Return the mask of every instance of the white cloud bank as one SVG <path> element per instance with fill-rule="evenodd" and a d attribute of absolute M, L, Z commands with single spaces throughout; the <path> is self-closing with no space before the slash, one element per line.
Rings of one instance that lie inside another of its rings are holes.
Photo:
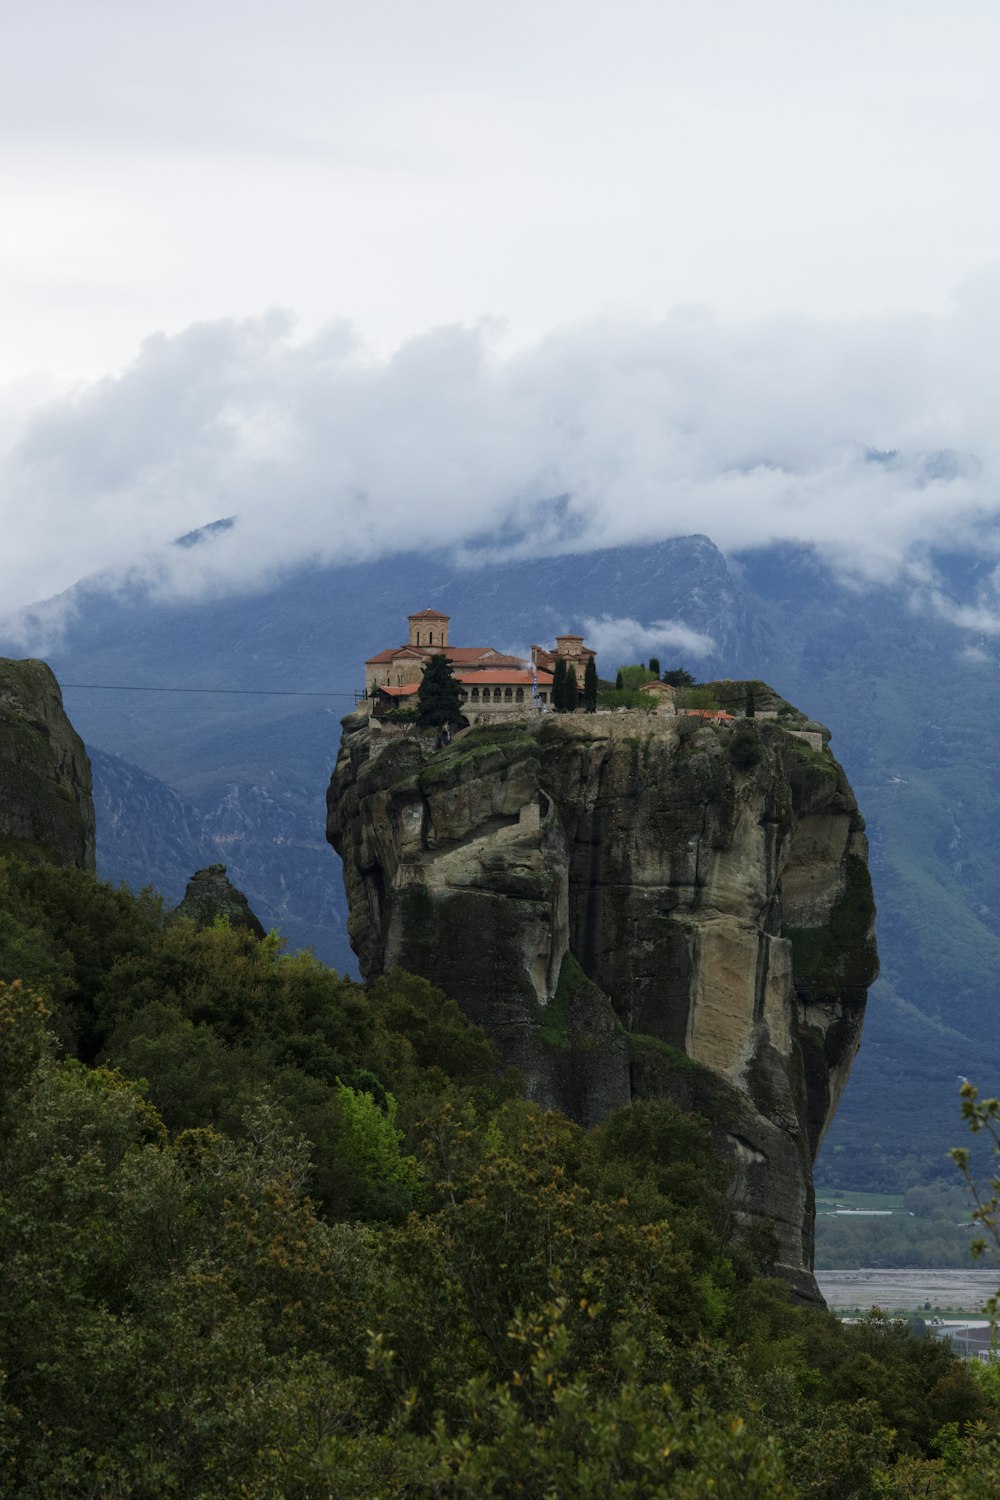
<path fill-rule="evenodd" d="M 311 559 L 354 560 L 410 548 L 497 546 L 575 550 L 703 531 L 730 552 L 789 538 L 815 544 L 834 566 L 877 582 L 907 574 L 928 581 L 926 553 L 935 545 L 1000 552 L 1000 428 L 994 412 L 1000 374 L 1000 274 L 966 284 L 949 316 L 839 322 L 793 317 L 726 325 L 705 314 L 677 313 L 655 326 L 597 324 L 554 333 L 527 350 L 501 356 L 487 328 L 444 328 L 412 341 L 384 360 L 367 359 L 343 324 L 298 341 L 288 315 L 197 324 L 175 337 L 154 336 L 125 372 L 23 412 L 23 403 L 0 403 L 0 503 L 4 531 L 0 586 L 8 610 L 53 593 L 95 570 L 143 565 L 166 593 L 249 588 L 271 573 Z M 230 514 L 238 523 L 194 549 L 166 548 L 172 537 Z"/>
<path fill-rule="evenodd" d="M 630 618 L 615 618 L 606 616 L 585 618 L 583 625 L 585 637 L 604 661 L 628 662 L 666 653 L 678 653 L 699 660 L 709 656 L 717 647 L 712 638 L 677 621 L 656 621 L 647 625 Z"/>

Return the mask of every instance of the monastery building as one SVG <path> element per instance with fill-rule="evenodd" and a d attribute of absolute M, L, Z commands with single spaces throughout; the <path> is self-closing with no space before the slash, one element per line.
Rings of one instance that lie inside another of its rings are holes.
<path fill-rule="evenodd" d="M 442 654 L 450 661 L 466 715 L 472 723 L 549 707 L 554 669 L 560 656 L 576 668 L 581 695 L 586 661 L 595 654 L 578 635 L 557 636 L 554 650 L 532 645 L 530 662 L 486 646 L 451 646 L 449 639 L 450 616 L 429 608 L 408 616 L 409 638 L 404 645 L 387 648 L 365 661 L 365 696 L 372 701 L 372 713 L 378 718 L 391 708 L 413 705 L 425 665 L 432 655 Z"/>

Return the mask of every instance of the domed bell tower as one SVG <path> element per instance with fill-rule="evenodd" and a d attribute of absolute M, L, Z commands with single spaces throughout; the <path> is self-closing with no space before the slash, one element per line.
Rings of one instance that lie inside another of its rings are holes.
<path fill-rule="evenodd" d="M 427 609 L 418 613 L 408 616 L 409 630 L 409 645 L 444 649 L 448 647 L 448 633 L 450 617 L 435 610 Z"/>

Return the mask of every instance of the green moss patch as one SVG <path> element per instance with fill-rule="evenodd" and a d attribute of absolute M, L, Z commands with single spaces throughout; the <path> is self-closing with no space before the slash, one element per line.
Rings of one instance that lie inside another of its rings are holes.
<path fill-rule="evenodd" d="M 610 1002 L 602 990 L 587 976 L 571 951 L 567 950 L 562 960 L 555 995 L 542 1012 L 536 1031 L 538 1038 L 549 1046 L 589 1050 L 606 1039 Z"/>
<path fill-rule="evenodd" d="M 827 925 L 817 928 L 787 928 L 782 934 L 791 941 L 794 983 L 804 1000 L 821 1000 L 839 997 L 859 1004 L 863 1002 L 868 987 L 877 976 L 877 954 L 871 930 L 875 912 L 870 876 L 866 862 L 857 855 L 848 855 L 844 888 L 833 905 Z"/>
<path fill-rule="evenodd" d="M 454 743 L 454 749 L 485 745 L 519 746 L 523 743 L 534 744 L 535 737 L 523 722 L 476 725 Z"/>
<path fill-rule="evenodd" d="M 480 772 L 506 764 L 500 747 L 491 745 L 475 746 L 467 749 L 464 744 L 460 747 L 447 748 L 435 754 L 419 776 L 419 786 L 425 790 L 434 785 L 452 780 L 466 770 L 473 769 Z"/>
<path fill-rule="evenodd" d="M 639 1057 L 648 1053 L 660 1055 L 672 1066 L 683 1071 L 698 1071 L 701 1066 L 680 1049 L 660 1039 L 648 1034 L 630 1032 L 626 1034 L 630 1056 Z"/>
<path fill-rule="evenodd" d="M 433 753 L 420 775 L 420 785 L 425 789 L 435 784 L 448 781 L 471 769 L 478 775 L 495 765 L 499 767 L 537 752 L 538 747 L 536 738 L 526 731 L 523 724 L 505 725 L 477 726 L 452 743 Z"/>
<path fill-rule="evenodd" d="M 765 730 L 766 738 L 779 753 L 788 783 L 793 810 L 799 814 L 817 802 L 825 803 L 838 791 L 852 799 L 852 794 L 842 769 L 827 747 L 820 751 L 789 733 L 777 724 L 768 724 Z"/>
<path fill-rule="evenodd" d="M 682 1110 L 703 1116 L 710 1126 L 739 1135 L 748 1127 L 748 1117 L 753 1111 L 749 1101 L 724 1079 L 677 1048 L 647 1034 L 627 1033 L 634 1096 L 638 1098 L 670 1100 Z"/>
<path fill-rule="evenodd" d="M 604 996 L 587 977 L 572 952 L 567 950 L 561 962 L 559 977 L 555 994 L 542 1013 L 544 1019 L 537 1028 L 537 1036 L 549 1045 L 568 1048 L 574 1041 L 572 1019 L 578 1000 L 587 998 L 587 991 L 593 991 L 603 1002 Z"/>

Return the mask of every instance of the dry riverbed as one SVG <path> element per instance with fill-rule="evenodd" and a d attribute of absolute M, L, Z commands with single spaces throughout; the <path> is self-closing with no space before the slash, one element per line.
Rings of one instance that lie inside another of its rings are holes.
<path fill-rule="evenodd" d="M 981 1269 L 886 1269 L 822 1270 L 815 1273 L 820 1290 L 832 1311 L 866 1310 L 874 1306 L 893 1311 L 924 1312 L 929 1308 L 977 1312 L 1000 1285 L 1000 1271 L 996 1267 Z"/>

